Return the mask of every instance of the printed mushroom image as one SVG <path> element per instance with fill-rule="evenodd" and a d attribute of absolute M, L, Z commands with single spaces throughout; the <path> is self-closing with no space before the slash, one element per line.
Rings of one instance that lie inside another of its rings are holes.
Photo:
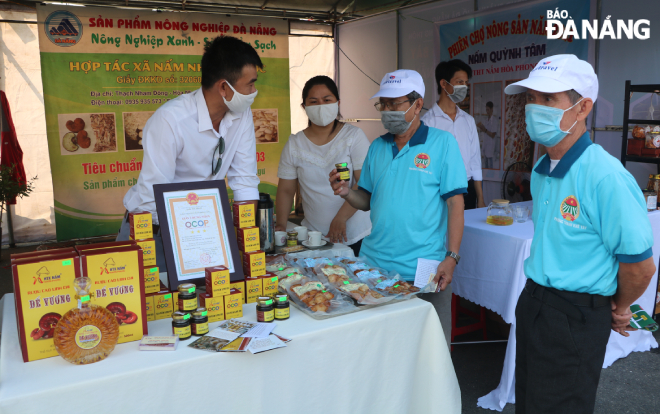
<path fill-rule="evenodd" d="M 91 140 L 86 131 L 85 130 L 81 130 L 77 135 L 76 137 L 76 141 L 78 145 L 82 148 L 89 148 L 91 144 Z"/>
<path fill-rule="evenodd" d="M 255 132 L 255 137 L 258 143 L 273 143 L 278 142 L 278 114 L 277 109 L 252 109 Z"/>
<path fill-rule="evenodd" d="M 138 319 L 137 315 L 133 312 L 126 310 L 126 306 L 122 303 L 118 302 L 114 302 L 107 305 L 106 308 L 115 315 L 117 321 L 120 325 L 124 323 L 129 324 L 135 323 Z"/>
<path fill-rule="evenodd" d="M 39 327 L 33 330 L 30 335 L 34 340 L 52 338 L 54 334 L 55 327 L 61 318 L 61 315 L 57 313 L 52 312 L 46 314 L 42 316 L 39 322 Z"/>
<path fill-rule="evenodd" d="M 64 149 L 70 152 L 74 152 L 78 150 L 80 148 L 79 147 L 77 143 L 77 138 L 76 133 L 72 132 L 69 132 L 64 135 L 62 139 L 62 145 Z"/>
<path fill-rule="evenodd" d="M 76 119 L 72 121 L 70 120 L 66 122 L 66 128 L 70 131 L 76 133 L 80 132 L 81 131 L 85 128 L 85 124 L 84 120 L 80 118 L 76 118 Z"/>

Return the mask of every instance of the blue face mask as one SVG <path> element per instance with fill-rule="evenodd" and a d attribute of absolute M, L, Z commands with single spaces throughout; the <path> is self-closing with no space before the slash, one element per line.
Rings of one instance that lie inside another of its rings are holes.
<path fill-rule="evenodd" d="M 567 132 L 560 129 L 560 124 L 565 112 L 576 106 L 581 100 L 566 110 L 557 108 L 535 104 L 528 104 L 525 106 L 526 124 L 526 129 L 532 141 L 543 145 L 547 147 L 554 147 L 566 136 L 577 122 L 577 119 Z"/>

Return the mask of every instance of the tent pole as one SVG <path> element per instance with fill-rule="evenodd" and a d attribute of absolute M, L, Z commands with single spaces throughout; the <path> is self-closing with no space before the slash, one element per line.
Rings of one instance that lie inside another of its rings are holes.
<path fill-rule="evenodd" d="M 14 238 L 14 234 L 13 223 L 12 217 L 13 205 L 9 204 L 7 204 L 6 215 L 7 227 L 8 233 L 9 245 L 11 248 L 15 248 L 16 246 Z"/>

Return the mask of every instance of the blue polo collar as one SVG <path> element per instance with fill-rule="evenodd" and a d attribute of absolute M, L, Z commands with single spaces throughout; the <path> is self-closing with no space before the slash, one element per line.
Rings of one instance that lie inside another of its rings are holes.
<path fill-rule="evenodd" d="M 420 126 L 415 133 L 411 138 L 408 143 L 409 147 L 411 147 L 422 144 L 425 144 L 427 139 L 429 127 L 424 124 L 424 122 L 420 122 Z M 388 132 L 381 137 L 386 141 L 392 143 L 394 142 L 394 135 Z"/>
<path fill-rule="evenodd" d="M 556 167 L 550 173 L 550 159 L 549 155 L 544 156 L 535 169 L 535 172 L 555 178 L 563 178 L 567 173 L 572 165 L 579 159 L 582 153 L 592 144 L 588 130 L 579 138 L 560 160 Z"/>

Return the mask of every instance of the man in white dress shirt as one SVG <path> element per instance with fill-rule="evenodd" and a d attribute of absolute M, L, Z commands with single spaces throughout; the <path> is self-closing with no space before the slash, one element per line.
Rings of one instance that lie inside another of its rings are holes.
<path fill-rule="evenodd" d="M 223 180 L 226 176 L 235 201 L 255 201 L 259 199 L 256 154 L 256 143 L 252 113 L 250 107 L 256 96 L 257 69 L 263 66 L 258 54 L 252 46 L 234 37 L 224 36 L 216 38 L 206 46 L 201 62 L 202 80 L 201 88 L 191 93 L 180 96 L 164 104 L 150 117 L 143 131 L 143 145 L 144 151 L 143 166 L 136 185 L 129 189 L 123 201 L 128 212 L 148 211 L 153 215 L 154 233 L 158 265 L 162 271 L 166 271 L 153 190 L 154 184 L 216 180 Z M 116 240 L 128 240 L 129 227 L 126 216 Z"/>
<path fill-rule="evenodd" d="M 465 210 L 477 207 L 485 207 L 483 196 L 482 184 L 481 154 L 478 134 L 474 118 L 459 108 L 457 104 L 463 101 L 467 95 L 468 87 L 468 82 L 472 75 L 470 66 L 458 59 L 440 62 L 436 68 L 435 73 L 436 82 L 438 86 L 439 100 L 421 119 L 427 125 L 451 133 L 457 140 L 466 170 L 468 181 L 468 192 L 465 196 Z"/>
<path fill-rule="evenodd" d="M 480 135 L 483 140 L 483 154 L 486 162 L 484 168 L 491 169 L 495 168 L 495 159 L 496 137 L 499 130 L 499 118 L 493 116 L 493 109 L 494 105 L 489 100 L 486 104 L 486 111 L 487 119 L 482 122 L 477 123 L 477 127 L 480 131 Z"/>

